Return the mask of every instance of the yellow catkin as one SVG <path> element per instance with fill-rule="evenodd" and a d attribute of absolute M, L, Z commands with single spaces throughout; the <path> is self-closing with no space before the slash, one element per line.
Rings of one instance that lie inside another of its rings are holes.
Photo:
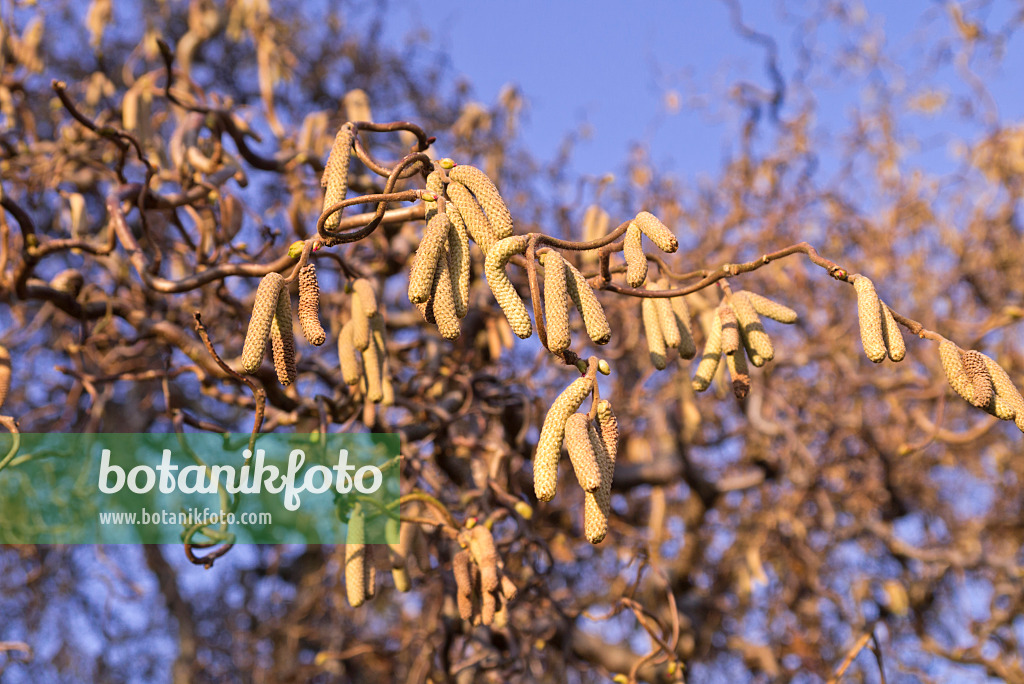
<path fill-rule="evenodd" d="M 648 269 L 647 259 L 642 246 L 642 232 L 635 222 L 631 222 L 626 230 L 623 246 L 623 252 L 627 266 L 626 277 L 627 284 L 634 288 L 639 288 L 646 280 Z"/>
<path fill-rule="evenodd" d="M 338 346 L 339 360 L 343 379 L 346 384 L 351 386 L 359 384 L 362 377 L 362 365 L 352 340 L 353 322 L 350 320 L 344 324 L 340 333 Z"/>
<path fill-rule="evenodd" d="M 416 526 L 409 523 L 402 523 L 396 518 L 388 518 L 386 534 L 388 538 L 398 538 L 397 543 L 389 544 L 391 554 L 392 576 L 396 589 L 400 592 L 408 592 L 412 586 L 409 577 L 408 567 L 415 535 Z"/>
<path fill-rule="evenodd" d="M 540 501 L 549 501 L 554 497 L 557 485 L 558 462 L 563 441 L 566 422 L 571 415 L 577 411 L 584 400 L 593 391 L 593 378 L 584 376 L 575 380 L 558 396 L 546 415 L 539 437 L 533 463 L 535 494 Z"/>
<path fill-rule="evenodd" d="M 292 322 L 292 310 L 288 288 L 282 287 L 272 322 L 270 333 L 275 370 L 280 383 L 285 386 L 289 385 L 296 380 L 295 346 Z"/>
<path fill-rule="evenodd" d="M 746 291 L 746 296 L 758 314 L 765 316 L 779 322 L 787 324 L 792 324 L 796 322 L 798 317 L 796 311 L 790 308 L 761 295 L 752 292 Z"/>
<path fill-rule="evenodd" d="M 7 397 L 9 391 L 12 372 L 11 356 L 7 348 L 0 344 L 0 407 L 2 407 Z"/>
<path fill-rule="evenodd" d="M 481 598 L 481 624 L 488 626 L 493 625 L 497 612 L 497 597 L 493 592 L 483 591 Z"/>
<path fill-rule="evenodd" d="M 452 204 L 458 212 L 470 238 L 479 245 L 484 255 L 488 254 L 492 246 L 498 239 L 488 219 L 468 189 L 459 182 L 450 182 L 447 188 L 447 192 Z"/>
<path fill-rule="evenodd" d="M 905 357 L 906 351 L 906 345 L 898 325 L 891 311 L 883 301 L 880 305 L 883 316 L 883 333 L 889 358 L 895 362 L 899 362 Z"/>
<path fill-rule="evenodd" d="M 470 279 L 471 275 L 471 262 L 468 236 L 464 224 L 450 221 L 448 240 L 448 253 L 450 274 L 456 315 L 460 319 L 465 317 L 468 312 Z"/>
<path fill-rule="evenodd" d="M 532 334 L 532 324 L 526 306 L 505 272 L 505 266 L 512 255 L 524 253 L 530 238 L 525 235 L 516 235 L 497 241 L 487 253 L 485 264 L 485 272 L 488 283 L 496 299 L 506 316 L 514 333 L 523 340 Z"/>
<path fill-rule="evenodd" d="M 268 273 L 262 279 L 256 293 L 253 309 L 242 352 L 242 367 L 245 372 L 251 374 L 256 373 L 262 362 L 265 354 L 266 344 L 283 285 L 283 277 L 278 273 Z"/>
<path fill-rule="evenodd" d="M 367 318 L 379 312 L 378 306 L 374 289 L 370 281 L 364 278 L 358 278 L 352 282 L 353 291 L 358 295 L 358 303 Z"/>
<path fill-rule="evenodd" d="M 739 349 L 740 343 L 740 338 L 738 322 L 734 311 L 725 301 L 718 307 L 717 312 L 721 325 L 721 339 L 722 353 L 727 354 L 735 353 Z"/>
<path fill-rule="evenodd" d="M 348 522 L 345 549 L 345 573 L 346 589 L 348 601 L 352 607 L 358 607 L 364 603 L 367 597 L 367 565 L 365 537 L 365 522 L 361 504 L 356 504 L 352 510 Z"/>
<path fill-rule="evenodd" d="M 696 392 L 702 392 L 708 388 L 718 368 L 722 354 L 722 325 L 720 317 L 716 309 L 707 338 L 701 359 L 691 385 Z"/>
<path fill-rule="evenodd" d="M 951 341 L 945 340 L 939 344 L 939 355 L 947 380 L 954 391 L 967 401 L 973 404 L 973 383 L 967 375 L 963 365 L 963 361 L 960 348 Z"/>
<path fill-rule="evenodd" d="M 1024 433 L 1024 399 L 1004 369 L 988 356 L 982 355 L 987 365 L 995 392 L 994 403 L 994 414 L 1005 420 L 1014 420 L 1018 428 Z"/>
<path fill-rule="evenodd" d="M 469 550 L 462 550 L 455 554 L 452 561 L 453 572 L 456 582 L 457 589 L 456 596 L 460 617 L 464 620 L 471 620 L 474 612 L 473 605 L 474 585 L 470 566 L 471 562 Z"/>
<path fill-rule="evenodd" d="M 444 194 L 443 171 L 440 169 L 436 169 L 427 175 L 425 185 L 425 189 L 433 194 L 436 198 L 440 198 Z M 429 223 L 438 210 L 439 206 L 435 198 L 435 201 L 429 202 L 425 202 L 425 213 L 424 220 Z"/>
<path fill-rule="evenodd" d="M 853 283 L 857 293 L 858 301 L 858 312 L 862 345 L 867 356 L 873 363 L 881 363 L 887 355 L 883 331 L 882 313 L 880 307 L 880 301 L 871 280 L 861 275 L 856 275 Z"/>
<path fill-rule="evenodd" d="M 321 185 L 326 188 L 323 207 L 324 211 L 338 203 L 342 202 L 346 198 L 348 173 L 352 145 L 355 135 L 354 128 L 351 123 L 345 123 L 339 130 L 337 134 L 321 179 Z M 340 223 L 341 211 L 337 211 L 327 218 L 324 224 L 327 230 L 336 230 Z"/>
<path fill-rule="evenodd" d="M 453 340 L 460 336 L 460 320 L 457 314 L 452 281 L 449 255 L 448 251 L 442 251 L 438 259 L 434 289 L 430 302 L 431 309 L 435 323 L 441 335 L 446 339 Z"/>
<path fill-rule="evenodd" d="M 583 220 L 583 240 L 589 242 L 600 238 L 609 233 L 610 215 L 599 206 L 595 204 L 586 209 Z M 582 263 L 587 269 L 596 266 L 599 260 L 596 250 L 589 250 L 581 254 Z"/>
<path fill-rule="evenodd" d="M 483 171 L 475 167 L 467 165 L 459 165 L 448 171 L 450 179 L 462 184 L 471 191 L 485 212 L 494 234 L 497 239 L 505 239 L 513 234 L 513 223 L 511 215 L 506 205 L 494 184 Z"/>
<path fill-rule="evenodd" d="M 731 354 L 726 355 L 727 368 L 729 372 L 732 382 L 733 392 L 737 399 L 741 399 L 745 398 L 749 392 L 750 384 L 749 368 L 747 364 L 747 358 L 744 348 L 740 347 L 738 350 Z"/>
<path fill-rule="evenodd" d="M 568 307 L 569 297 L 566 283 L 565 262 L 563 257 L 556 252 L 550 251 L 544 255 L 544 308 L 548 347 L 550 351 L 558 353 L 568 349 L 571 341 L 568 314 Z"/>
<path fill-rule="evenodd" d="M 300 269 L 298 278 L 299 286 L 299 296 L 298 319 L 304 336 L 309 343 L 315 346 L 321 346 L 326 340 L 326 334 L 319 320 L 319 289 L 315 267 L 311 262 Z"/>
<path fill-rule="evenodd" d="M 578 481 L 585 492 L 594 492 L 601 484 L 601 473 L 590 438 L 590 421 L 586 413 L 574 413 L 567 419 L 565 427 L 565 444 Z"/>
<path fill-rule="evenodd" d="M 633 221 L 646 236 L 660 249 L 665 252 L 671 253 L 677 251 L 678 247 L 678 241 L 674 234 L 656 217 L 652 214 L 642 210 Z"/>
<path fill-rule="evenodd" d="M 370 341 L 370 320 L 365 308 L 362 303 L 358 291 L 352 293 L 351 302 L 352 341 L 355 348 L 361 351 L 365 351 L 369 345 Z"/>
<path fill-rule="evenodd" d="M 972 389 L 972 395 L 968 401 L 975 406 L 983 409 L 987 407 L 995 395 L 991 376 L 984 355 L 975 350 L 959 350 L 964 371 L 967 378 L 971 383 Z"/>
<path fill-rule="evenodd" d="M 680 333 L 680 341 L 678 348 L 680 357 L 684 359 L 692 359 L 696 354 L 696 346 L 692 334 L 689 309 L 683 297 L 674 297 L 669 299 L 669 303 L 676 319 L 678 329 Z"/>
<path fill-rule="evenodd" d="M 658 319 L 666 348 L 678 348 L 682 341 L 681 332 L 669 298 L 654 298 Z M 655 283 L 655 289 L 661 290 L 668 289 L 668 283 L 664 278 Z"/>
<path fill-rule="evenodd" d="M 610 340 L 611 330 L 605 313 L 593 290 L 585 278 L 573 265 L 566 261 L 565 263 L 568 274 L 572 277 L 567 277 L 567 288 L 569 295 L 583 319 L 585 328 L 590 338 L 595 344 L 604 345 Z"/>
<path fill-rule="evenodd" d="M 382 395 L 381 406 L 393 406 L 395 403 L 395 392 L 390 369 L 390 362 L 389 357 L 385 356 L 382 374 Z"/>
<path fill-rule="evenodd" d="M 660 323 L 656 303 L 652 298 L 643 298 L 641 306 L 642 319 L 649 353 L 651 360 L 656 369 L 663 370 L 667 365 L 666 347 Z"/>
<path fill-rule="evenodd" d="M 379 313 L 370 318 L 371 336 L 371 341 L 364 353 L 364 369 L 367 387 L 367 399 L 373 403 L 380 403 L 383 398 L 383 372 L 386 355 L 386 348 L 384 340 L 384 323 L 382 317 Z"/>
<path fill-rule="evenodd" d="M 444 249 L 447 242 L 449 229 L 451 224 L 446 214 L 436 214 L 427 225 L 421 242 L 416 254 L 409 278 L 408 297 L 411 303 L 417 304 L 425 302 L 429 299 L 439 256 Z"/>
<path fill-rule="evenodd" d="M 505 600 L 511 602 L 517 597 L 518 589 L 511 579 L 507 575 L 502 575 L 501 580 L 501 593 Z"/>
<path fill-rule="evenodd" d="M 743 342 L 750 354 L 751 361 L 754 365 L 759 367 L 774 358 L 774 348 L 771 340 L 765 331 L 759 316 L 746 291 L 736 291 L 730 298 L 730 305 L 735 314 Z"/>
<path fill-rule="evenodd" d="M 597 544 L 603 541 L 607 533 L 610 509 L 611 491 L 618 440 L 618 424 L 609 402 L 602 400 L 597 407 L 597 422 L 588 424 L 588 432 L 592 446 L 601 474 L 601 485 L 596 491 L 584 494 L 584 535 L 590 543 Z"/>
<path fill-rule="evenodd" d="M 376 591 L 376 563 L 377 553 L 375 545 L 365 545 L 365 580 L 366 600 L 374 598 Z"/>

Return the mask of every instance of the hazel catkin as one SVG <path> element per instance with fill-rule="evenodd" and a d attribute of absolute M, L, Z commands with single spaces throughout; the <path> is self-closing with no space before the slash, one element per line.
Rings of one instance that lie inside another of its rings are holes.
<path fill-rule="evenodd" d="M 468 189 L 459 182 L 451 182 L 447 187 L 447 192 L 453 206 L 465 226 L 469 237 L 477 243 L 485 256 L 489 253 L 491 248 L 498 239 L 487 217 Z"/>
<path fill-rule="evenodd" d="M 633 221 L 643 233 L 657 246 L 664 252 L 672 253 L 678 250 L 678 241 L 674 234 L 656 217 L 652 214 L 641 210 Z"/>
<path fill-rule="evenodd" d="M 367 597 L 367 565 L 365 537 L 365 521 L 361 504 L 357 503 L 351 511 L 347 527 L 345 550 L 345 576 L 347 599 L 352 607 L 359 607 L 364 603 Z"/>
<path fill-rule="evenodd" d="M 277 305 L 270 330 L 270 334 L 275 369 L 279 382 L 286 387 L 296 380 L 295 344 L 292 321 L 292 311 L 289 293 L 287 287 L 282 287 L 279 294 Z"/>
<path fill-rule="evenodd" d="M 448 171 L 449 178 L 462 184 L 471 191 L 485 212 L 496 239 L 505 239 L 513 234 L 513 223 L 511 215 L 506 205 L 494 184 L 483 171 L 475 167 L 467 165 L 458 165 Z"/>
<path fill-rule="evenodd" d="M 587 375 L 575 380 L 558 396 L 546 415 L 537 444 L 533 461 L 535 494 L 540 501 L 549 501 L 554 497 L 557 485 L 558 462 L 565 432 L 566 422 L 571 415 L 576 412 L 584 400 L 593 390 L 593 379 Z"/>
<path fill-rule="evenodd" d="M 326 210 L 345 199 L 347 192 L 347 181 L 351 150 L 356 131 L 350 122 L 346 122 L 339 130 L 336 136 L 321 179 L 321 184 L 325 189 L 323 209 Z M 336 230 L 340 224 L 341 214 L 340 210 L 333 213 L 325 220 L 324 227 L 328 230 Z"/>
<path fill-rule="evenodd" d="M 568 315 L 568 303 L 569 299 L 566 281 L 566 271 L 564 258 L 558 253 L 552 250 L 543 255 L 544 275 L 544 309 L 548 348 L 551 352 L 559 353 L 569 348 L 571 340 Z"/>
<path fill-rule="evenodd" d="M 353 386 L 359 384 L 362 377 L 362 363 L 357 355 L 356 349 L 353 343 L 353 322 L 350 320 L 343 325 L 339 337 L 339 344 L 338 349 L 340 365 L 344 382 L 348 385 Z"/>
<path fill-rule="evenodd" d="M 529 240 L 528 235 L 515 235 L 496 242 L 487 254 L 485 265 L 485 274 L 491 290 L 509 322 L 512 329 L 519 338 L 526 339 L 532 334 L 532 324 L 524 303 L 505 272 L 505 267 L 509 259 L 516 254 L 522 254 L 527 248 Z"/>
<path fill-rule="evenodd" d="M 652 362 L 656 369 L 661 370 L 665 369 L 667 365 L 666 346 L 661 327 L 655 300 L 650 298 L 643 298 L 641 304 L 641 316 L 650 357 Z"/>
<path fill-rule="evenodd" d="M 299 295 L 298 318 L 303 335 L 309 343 L 315 346 L 321 346 L 326 340 L 326 334 L 319 320 L 319 288 L 314 264 L 308 263 L 300 269 L 298 278 L 299 284 Z"/>
<path fill-rule="evenodd" d="M 417 252 L 409 277 L 408 297 L 411 303 L 416 304 L 425 302 L 429 299 L 439 256 L 444 249 L 447 242 L 449 229 L 451 224 L 446 214 L 439 214 L 434 216 L 428 224 Z"/>
<path fill-rule="evenodd" d="M 859 323 L 862 345 L 867 356 L 873 363 L 881 363 L 887 355 L 883 330 L 882 312 L 880 308 L 881 304 L 871 280 L 861 275 L 855 275 L 853 282 L 857 294 Z"/>
<path fill-rule="evenodd" d="M 626 231 L 623 243 L 623 252 L 627 267 L 626 276 L 627 283 L 630 287 L 639 288 L 644 282 L 647 276 L 648 268 L 647 259 L 642 246 L 642 232 L 635 222 L 631 222 Z"/>
<path fill-rule="evenodd" d="M 692 384 L 693 389 L 698 392 L 702 392 L 708 388 L 721 360 L 722 350 L 722 323 L 717 309 L 712 318 L 701 360 L 698 365 Z"/>
<path fill-rule="evenodd" d="M 601 472 L 590 437 L 590 420 L 586 413 L 574 413 L 567 419 L 565 427 L 565 441 L 567 449 L 575 474 L 580 485 L 585 492 L 594 492 L 601 484 Z"/>
<path fill-rule="evenodd" d="M 257 372 L 263 360 L 267 341 L 274 316 L 278 306 L 279 296 L 283 287 L 283 278 L 279 273 L 273 272 L 265 275 L 261 281 L 256 294 L 252 313 L 241 356 L 243 369 L 246 373 L 253 374 Z"/>
<path fill-rule="evenodd" d="M 573 265 L 566 260 L 565 264 L 568 274 L 566 282 L 569 295 L 584 321 L 584 325 L 588 335 L 595 344 L 602 345 L 607 344 L 611 337 L 611 330 L 604 310 L 587 280 Z"/>

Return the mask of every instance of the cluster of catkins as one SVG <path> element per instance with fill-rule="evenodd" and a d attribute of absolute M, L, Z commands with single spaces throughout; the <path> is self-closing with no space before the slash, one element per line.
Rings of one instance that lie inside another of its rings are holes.
<path fill-rule="evenodd" d="M 693 390 L 700 392 L 708 388 L 718 369 L 724 355 L 735 395 L 739 399 L 746 396 L 750 387 L 748 360 L 756 367 L 760 367 L 774 358 L 774 347 L 760 320 L 761 314 L 782 323 L 793 324 L 798 317 L 795 311 L 772 300 L 752 292 L 741 290 L 727 294 L 712 315 L 706 334 L 705 346 L 692 383 Z"/>
<path fill-rule="evenodd" d="M 458 608 L 461 618 L 470 622 L 501 628 L 507 624 L 507 604 L 515 599 L 518 590 L 514 583 L 504 574 L 503 562 L 498 554 L 491 531 L 486 524 L 474 524 L 459 531 L 457 540 L 462 549 L 453 556 L 452 565 L 457 590 L 456 595 Z"/>
<path fill-rule="evenodd" d="M 584 530 L 586 538 L 593 544 L 600 543 L 607 534 L 612 482 L 618 442 L 618 422 L 608 400 L 599 400 L 591 411 L 592 415 L 577 412 L 586 397 L 594 392 L 596 382 L 593 374 L 589 373 L 574 381 L 558 396 L 546 415 L 537 445 L 533 463 L 535 494 L 540 501 L 550 501 L 556 493 L 558 469 L 562 446 L 564 440 L 577 480 L 584 492 Z"/>
<path fill-rule="evenodd" d="M 368 280 L 360 278 L 352 281 L 351 316 L 342 327 L 338 343 L 339 360 L 344 381 L 351 386 L 359 385 L 369 402 L 390 405 L 395 401 L 385 339 L 385 322 L 372 285 Z"/>
<path fill-rule="evenodd" d="M 1013 420 L 1018 428 L 1024 433 L 1024 399 L 1007 374 L 993 359 L 975 350 L 963 350 L 950 340 L 943 340 L 939 346 L 939 353 L 943 368 L 950 386 L 964 399 L 971 404 L 1003 420 Z"/>
<path fill-rule="evenodd" d="M 513 226 L 511 215 L 497 189 L 484 172 L 474 166 L 460 165 L 446 158 L 428 175 L 423 199 L 427 204 L 426 215 L 427 225 L 413 261 L 409 279 L 408 297 L 428 323 L 435 324 L 443 338 L 454 339 L 460 335 L 460 321 L 467 315 L 471 272 L 470 240 L 476 243 L 489 261 L 493 246 L 512 236 Z"/>

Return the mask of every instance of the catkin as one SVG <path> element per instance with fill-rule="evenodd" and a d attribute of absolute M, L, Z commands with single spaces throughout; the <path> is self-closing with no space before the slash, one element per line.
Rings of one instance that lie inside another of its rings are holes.
<path fill-rule="evenodd" d="M 449 229 L 451 224 L 446 214 L 436 214 L 427 225 L 421 242 L 416 254 L 409 278 L 408 297 L 413 304 L 417 304 L 425 302 L 429 299 L 439 256 L 444 249 L 448 238 Z"/>
<path fill-rule="evenodd" d="M 972 389 L 971 396 L 968 400 L 971 404 L 979 408 L 987 408 L 994 396 L 994 392 L 992 380 L 984 355 L 975 350 L 959 350 L 963 367 L 966 377 L 970 381 Z"/>
<path fill-rule="evenodd" d="M 709 387 L 721 360 L 722 352 L 722 323 L 717 309 L 712 319 L 711 328 L 708 333 L 701 360 L 698 365 L 692 384 L 693 389 L 698 392 L 702 392 Z"/>
<path fill-rule="evenodd" d="M 647 259 L 642 246 L 642 232 L 635 222 L 631 222 L 627 229 L 623 244 L 623 252 L 627 266 L 626 277 L 627 284 L 631 287 L 638 288 L 643 284 L 647 276 L 648 268 Z"/>
<path fill-rule="evenodd" d="M 601 484 L 601 473 L 590 438 L 590 421 L 586 413 L 574 413 L 567 419 L 565 427 L 565 441 L 568 453 L 578 481 L 585 492 L 594 492 Z"/>
<path fill-rule="evenodd" d="M 450 220 L 450 225 L 448 237 L 448 253 L 450 274 L 455 310 L 458 319 L 464 318 L 468 312 L 471 265 L 469 245 L 469 241 L 465 226 L 461 221 Z"/>
<path fill-rule="evenodd" d="M 739 399 L 745 398 L 749 392 L 750 386 L 750 380 L 749 371 L 746 354 L 744 348 L 740 347 L 736 352 L 726 355 L 727 368 L 729 372 L 732 383 L 734 396 Z"/>
<path fill-rule="evenodd" d="M 511 579 L 504 575 L 501 576 L 501 593 L 504 599 L 509 602 L 513 601 L 517 597 L 518 589 Z"/>
<path fill-rule="evenodd" d="M 576 412 L 584 400 L 593 390 L 593 379 L 586 375 L 575 380 L 558 396 L 546 415 L 539 437 L 533 462 L 535 493 L 540 501 L 550 501 L 556 492 L 558 464 L 566 423 L 569 417 Z"/>
<path fill-rule="evenodd" d="M 367 565 L 365 537 L 365 522 L 361 504 L 357 503 L 352 510 L 348 522 L 345 549 L 345 573 L 346 589 L 348 601 L 352 607 L 358 607 L 364 603 L 367 597 Z"/>
<path fill-rule="evenodd" d="M 408 570 L 408 565 L 417 526 L 407 523 L 403 524 L 398 518 L 388 518 L 386 534 L 388 538 L 394 538 L 396 528 L 397 530 L 398 543 L 389 544 L 391 554 L 392 576 L 396 589 L 403 593 L 410 591 L 411 585 Z"/>
<path fill-rule="evenodd" d="M 352 292 L 351 303 L 352 341 L 355 348 L 361 351 L 365 352 L 370 342 L 370 320 L 365 307 L 362 303 L 358 290 Z"/>
<path fill-rule="evenodd" d="M 994 403 L 994 414 L 1005 420 L 1013 419 L 1020 430 L 1024 433 L 1024 399 L 1003 368 L 988 356 L 982 355 L 988 368 L 995 392 Z"/>
<path fill-rule="evenodd" d="M 652 214 L 642 210 L 633 221 L 643 233 L 663 251 L 669 253 L 677 251 L 678 247 L 678 241 L 674 234 L 656 217 Z"/>
<path fill-rule="evenodd" d="M 367 389 L 367 399 L 373 403 L 380 403 L 383 398 L 383 371 L 386 354 L 386 348 L 384 340 L 384 325 L 382 316 L 378 313 L 370 319 L 371 335 L 370 343 L 364 353 L 364 367 Z"/>
<path fill-rule="evenodd" d="M 353 343 L 353 321 L 350 320 L 343 325 L 339 337 L 338 349 L 340 365 L 344 382 L 348 385 L 353 386 L 359 384 L 362 377 L 362 364 L 357 355 L 356 349 Z"/>
<path fill-rule="evenodd" d="M 680 334 L 680 341 L 678 348 L 680 357 L 684 359 L 692 359 L 696 354 L 696 346 L 692 336 L 692 331 L 689 310 L 684 298 L 680 296 L 671 298 L 669 300 L 670 305 L 675 316 Z"/>
<path fill-rule="evenodd" d="M 485 274 L 491 290 L 506 316 L 512 329 L 519 338 L 526 339 L 532 334 L 532 324 L 524 303 L 505 272 L 505 265 L 514 254 L 521 254 L 526 250 L 529 240 L 528 235 L 515 235 L 496 242 L 488 252 L 485 262 Z"/>
<path fill-rule="evenodd" d="M 678 348 L 682 341 L 681 332 L 669 298 L 653 298 L 657 314 L 660 327 L 666 348 Z M 655 288 L 660 290 L 669 288 L 666 280 L 662 279 L 655 283 Z"/>
<path fill-rule="evenodd" d="M 472 579 L 470 553 L 465 549 L 455 554 L 452 561 L 453 571 L 457 588 L 456 596 L 460 617 L 464 620 L 470 620 L 473 615 L 473 600 L 474 588 Z"/>
<path fill-rule="evenodd" d="M 973 404 L 973 383 L 966 373 L 960 348 L 949 340 L 945 340 L 939 344 L 939 355 L 947 380 L 954 391 L 967 401 Z"/>
<path fill-rule="evenodd" d="M 9 391 L 12 372 L 11 356 L 6 346 L 0 345 L 0 407 L 2 407 L 5 401 Z"/>
<path fill-rule="evenodd" d="M 275 369 L 279 382 L 285 387 L 295 381 L 296 375 L 295 346 L 292 322 L 292 312 L 289 292 L 286 287 L 281 287 L 276 308 L 271 327 L 270 334 Z"/>
<path fill-rule="evenodd" d="M 895 362 L 899 362 L 905 357 L 906 349 L 905 343 L 898 325 L 890 309 L 884 302 L 879 302 L 883 316 L 883 333 L 889 358 Z"/>
<path fill-rule="evenodd" d="M 887 351 L 883 334 L 883 325 L 879 299 L 871 280 L 861 275 L 856 275 L 853 283 L 857 292 L 858 302 L 858 312 L 862 345 L 867 356 L 873 363 L 881 363 L 887 355 Z"/>
<path fill-rule="evenodd" d="M 450 267 L 449 253 L 443 249 L 438 258 L 438 265 L 435 275 L 435 283 L 430 305 L 434 320 L 440 333 L 445 339 L 454 340 L 460 335 L 460 320 L 457 314 Z"/>
<path fill-rule="evenodd" d="M 321 184 L 325 189 L 323 209 L 327 210 L 332 206 L 345 200 L 347 192 L 347 183 L 351 149 L 355 134 L 355 130 L 351 123 L 346 122 L 338 131 L 321 179 Z M 324 227 L 329 230 L 336 230 L 341 222 L 341 210 L 335 212 L 325 220 Z"/>
<path fill-rule="evenodd" d="M 656 369 L 661 370 L 665 369 L 667 365 L 666 348 L 655 300 L 645 297 L 642 301 L 642 317 L 649 354 L 652 362 Z"/>
<path fill-rule="evenodd" d="M 588 434 L 601 475 L 601 485 L 593 492 L 585 492 L 584 497 L 584 535 L 591 544 L 599 544 L 607 534 L 611 497 L 611 488 L 614 471 L 618 430 L 617 423 L 608 402 L 602 401 L 598 407 L 598 424 L 596 428 L 593 423 L 588 423 Z"/>
<path fill-rule="evenodd" d="M 362 278 L 358 278 L 352 282 L 353 291 L 358 295 L 358 303 L 367 318 L 371 317 L 379 311 L 375 293 L 372 285 L 369 280 Z"/>
<path fill-rule="evenodd" d="M 567 278 L 567 288 L 569 295 L 583 319 L 585 328 L 590 338 L 595 344 L 604 345 L 610 340 L 611 330 L 606 316 L 602 307 L 593 290 L 585 278 L 573 265 L 566 261 L 565 265 L 571 277 Z"/>
<path fill-rule="evenodd" d="M 721 325 L 721 341 L 722 353 L 727 354 L 733 354 L 740 348 L 740 338 L 738 322 L 734 311 L 724 300 L 718 307 L 717 312 Z"/>
<path fill-rule="evenodd" d="M 492 534 L 486 525 L 478 524 L 468 531 L 468 547 L 473 558 L 480 569 L 481 577 L 481 587 L 484 592 L 493 592 L 499 590 L 498 567 L 498 556 Z"/>
<path fill-rule="evenodd" d="M 774 348 L 770 338 L 765 331 L 759 316 L 746 291 L 736 291 L 730 298 L 730 305 L 736 316 L 742 340 L 750 355 L 751 361 L 754 365 L 759 367 L 774 358 Z"/>
<path fill-rule="evenodd" d="M 569 297 L 566 283 L 565 260 L 560 254 L 552 250 L 543 255 L 544 267 L 544 309 L 548 348 L 551 352 L 560 353 L 569 347 L 571 340 L 568 315 L 568 305 Z"/>
<path fill-rule="evenodd" d="M 304 336 L 309 343 L 315 346 L 321 346 L 326 340 L 326 334 L 319 320 L 319 288 L 314 264 L 310 263 L 300 269 L 298 280 L 299 284 L 299 296 L 298 319 Z"/>
<path fill-rule="evenodd" d="M 447 192 L 452 204 L 457 211 L 468 232 L 469 237 L 479 245 L 484 255 L 488 254 L 491 248 L 498 238 L 486 216 L 468 189 L 459 182 L 450 182 L 447 187 Z"/>
<path fill-rule="evenodd" d="M 440 198 L 444 193 L 443 171 L 438 168 L 428 174 L 425 184 L 425 189 L 433 194 L 436 198 Z M 438 203 L 435 198 L 435 201 L 429 202 L 425 202 L 425 211 L 424 220 L 428 223 L 438 211 Z"/>
<path fill-rule="evenodd" d="M 790 308 L 761 295 L 748 291 L 744 292 L 757 313 L 782 323 L 789 324 L 795 323 L 798 317 L 796 311 Z"/>
<path fill-rule="evenodd" d="M 471 191 L 485 212 L 495 237 L 500 240 L 511 236 L 513 232 L 513 223 L 511 215 L 506 205 L 494 184 L 483 171 L 475 167 L 467 165 L 458 165 L 451 169 L 448 173 L 450 179 L 462 184 Z"/>
<path fill-rule="evenodd" d="M 256 373 L 262 362 L 265 352 L 266 344 L 283 285 L 283 277 L 278 273 L 268 273 L 263 277 L 257 290 L 252 313 L 243 348 L 242 357 L 242 367 L 245 372 L 251 374 Z"/>
<path fill-rule="evenodd" d="M 377 553 L 375 545 L 369 544 L 364 546 L 365 554 L 365 572 L 366 600 L 374 598 L 376 591 L 376 561 Z"/>

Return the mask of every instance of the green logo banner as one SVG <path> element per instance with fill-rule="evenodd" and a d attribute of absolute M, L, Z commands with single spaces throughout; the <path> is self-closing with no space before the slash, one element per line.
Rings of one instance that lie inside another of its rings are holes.
<path fill-rule="evenodd" d="M 250 434 L 146 434 L 28 434 L 0 436 L 0 544 L 214 543 L 323 544 L 345 543 L 350 520 L 364 543 L 397 543 L 399 504 L 399 437 L 393 434 L 259 434 L 250 450 Z"/>

